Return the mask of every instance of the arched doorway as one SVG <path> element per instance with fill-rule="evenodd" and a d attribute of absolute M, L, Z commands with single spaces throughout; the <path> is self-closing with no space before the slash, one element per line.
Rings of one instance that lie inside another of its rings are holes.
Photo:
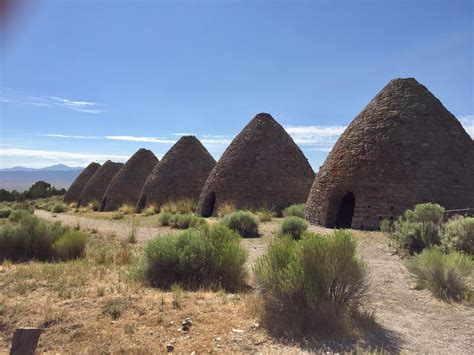
<path fill-rule="evenodd" d="M 352 219 L 354 214 L 355 200 L 355 195 L 351 192 L 347 192 L 342 199 L 338 210 L 336 219 L 336 223 L 335 228 L 350 228 L 352 224 Z"/>
<path fill-rule="evenodd" d="M 205 200 L 204 200 L 201 212 L 201 215 L 204 217 L 209 217 L 213 215 L 216 197 L 216 196 L 215 192 L 211 192 L 211 194 L 210 192 Z"/>

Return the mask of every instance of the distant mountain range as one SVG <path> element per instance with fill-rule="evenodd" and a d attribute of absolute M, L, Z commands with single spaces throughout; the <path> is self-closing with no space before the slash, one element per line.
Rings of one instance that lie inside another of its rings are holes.
<path fill-rule="evenodd" d="M 80 167 L 72 167 L 62 164 L 55 165 L 43 168 L 29 168 L 20 166 L 4 169 L 0 169 L 0 187 L 9 191 L 14 190 L 21 192 L 26 190 L 34 183 L 40 180 L 45 181 L 58 188 L 68 188 L 75 179 L 81 172 L 84 169 Z"/>
<path fill-rule="evenodd" d="M 10 168 L 0 169 L 0 172 L 5 171 L 76 171 L 80 171 L 84 169 L 83 167 L 70 167 L 66 165 L 62 164 L 58 164 L 47 167 L 41 168 L 31 168 L 19 166 L 17 166 Z"/>

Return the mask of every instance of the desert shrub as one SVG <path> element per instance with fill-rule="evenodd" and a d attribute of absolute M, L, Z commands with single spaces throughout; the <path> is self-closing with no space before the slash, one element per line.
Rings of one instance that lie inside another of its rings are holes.
<path fill-rule="evenodd" d="M 51 210 L 54 213 L 59 213 L 66 212 L 68 209 L 67 205 L 66 205 L 63 203 L 58 203 L 54 205 Z"/>
<path fill-rule="evenodd" d="M 28 216 L 32 216 L 32 215 L 29 211 L 21 209 L 17 209 L 19 210 L 13 210 L 10 214 L 9 218 L 8 218 L 10 222 L 15 223 L 19 222 L 19 221 Z"/>
<path fill-rule="evenodd" d="M 416 205 L 414 209 L 405 211 L 403 215 L 394 223 L 393 227 L 392 236 L 397 242 L 400 249 L 408 254 L 412 255 L 432 246 L 440 244 L 440 228 L 442 216 L 444 212 L 444 208 L 437 204 L 426 203 Z"/>
<path fill-rule="evenodd" d="M 124 218 L 124 214 L 120 211 L 114 211 L 113 213 L 112 211 L 111 217 L 113 220 L 117 220 L 122 219 Z"/>
<path fill-rule="evenodd" d="M 172 218 L 174 216 L 169 212 L 160 212 L 157 217 L 158 221 L 161 226 L 169 226 Z"/>
<path fill-rule="evenodd" d="M 144 276 L 153 286 L 168 288 L 174 283 L 179 283 L 185 287 L 194 288 L 204 285 L 234 290 L 239 288 L 244 284 L 246 275 L 245 264 L 247 257 L 247 252 L 240 244 L 240 238 L 237 233 L 221 225 L 214 225 L 197 230 L 193 228 L 178 234 L 156 237 L 147 244 L 145 250 L 145 259 Z"/>
<path fill-rule="evenodd" d="M 229 201 L 222 202 L 219 206 L 217 213 L 218 217 L 223 217 L 229 214 L 236 212 L 237 210 L 234 204 L 235 203 L 233 203 Z"/>
<path fill-rule="evenodd" d="M 294 204 L 289 206 L 283 210 L 283 216 L 285 217 L 294 216 L 302 218 L 305 218 L 304 211 L 305 204 Z"/>
<path fill-rule="evenodd" d="M 392 221 L 387 219 L 383 219 L 380 223 L 379 227 L 380 231 L 387 233 L 392 233 L 393 231 L 393 223 Z"/>
<path fill-rule="evenodd" d="M 176 214 L 171 217 L 170 222 L 170 226 L 174 228 L 180 229 L 197 228 L 202 225 L 206 223 L 205 219 L 201 217 L 193 215 L 194 214 Z"/>
<path fill-rule="evenodd" d="M 474 270 L 474 262 L 471 257 L 463 253 L 454 251 L 447 254 L 443 253 L 438 247 L 425 250 L 407 262 L 407 267 L 417 278 L 419 288 L 425 288 L 429 290 L 437 297 L 446 300 L 452 300 L 459 301 L 463 300 L 472 301 L 473 292 L 471 287 Z"/>
<path fill-rule="evenodd" d="M 129 204 L 124 204 L 117 210 L 120 212 L 126 215 L 134 214 L 135 212 L 135 207 L 133 205 Z"/>
<path fill-rule="evenodd" d="M 100 205 L 98 201 L 96 200 L 91 201 L 87 206 L 87 210 L 88 209 L 92 211 L 99 211 Z"/>
<path fill-rule="evenodd" d="M 164 212 L 168 212 L 172 214 L 187 214 L 194 213 L 196 209 L 197 204 L 195 200 L 189 199 L 179 199 L 181 200 L 173 201 L 169 201 L 161 205 L 160 210 L 160 211 Z"/>
<path fill-rule="evenodd" d="M 12 211 L 12 210 L 8 208 L 4 208 L 0 209 L 0 218 L 8 218 L 10 215 Z"/>
<path fill-rule="evenodd" d="M 257 260 L 254 267 L 256 281 L 262 292 L 262 321 L 274 331 L 279 332 L 289 331 L 296 333 L 312 333 L 317 329 L 330 332 L 343 325 L 344 321 L 352 315 L 356 314 L 364 302 L 368 283 L 366 265 L 356 257 L 356 242 L 347 231 L 339 230 L 330 235 L 318 235 L 306 232 L 301 240 L 295 240 L 288 236 L 273 239 L 266 253 Z"/>
<path fill-rule="evenodd" d="M 13 203 L 12 209 L 15 210 L 23 210 L 27 211 L 32 214 L 33 212 L 34 214 L 34 207 L 30 204 L 27 202 L 18 202 L 14 204 Z"/>
<path fill-rule="evenodd" d="M 441 241 L 444 249 L 448 251 L 453 250 L 458 251 L 462 251 L 471 255 L 474 255 L 474 217 L 458 217 L 452 219 L 445 224 L 442 228 L 441 233 Z"/>
<path fill-rule="evenodd" d="M 57 238 L 54 242 L 52 246 L 55 258 L 61 260 L 71 260 L 84 257 L 85 253 L 85 249 L 87 240 L 87 235 L 81 231 L 73 230 L 67 230 L 66 232 Z"/>
<path fill-rule="evenodd" d="M 275 215 L 275 213 L 272 209 L 266 208 L 260 208 L 256 213 L 256 214 L 258 218 L 261 222 L 270 222 Z"/>
<path fill-rule="evenodd" d="M 0 260 L 4 260 L 21 261 L 33 259 L 44 260 L 49 260 L 54 258 L 54 254 L 53 245 L 56 240 L 67 232 L 70 229 L 62 226 L 58 223 L 51 224 L 39 219 L 39 218 L 24 211 L 24 216 L 17 222 L 9 225 L 5 225 L 0 228 Z"/>
<path fill-rule="evenodd" d="M 259 222 L 256 216 L 250 212 L 240 210 L 224 216 L 222 223 L 231 229 L 236 231 L 243 237 L 259 237 L 258 226 Z"/>
<path fill-rule="evenodd" d="M 160 211 L 159 206 L 158 206 L 155 204 L 151 204 L 147 206 L 142 212 L 145 216 L 149 216 L 157 214 Z"/>
<path fill-rule="evenodd" d="M 309 225 L 307 221 L 299 217 L 294 216 L 290 216 L 285 218 L 282 222 L 279 230 L 277 234 L 281 236 L 286 235 L 290 235 L 294 239 L 300 239 L 302 235 L 307 229 Z"/>

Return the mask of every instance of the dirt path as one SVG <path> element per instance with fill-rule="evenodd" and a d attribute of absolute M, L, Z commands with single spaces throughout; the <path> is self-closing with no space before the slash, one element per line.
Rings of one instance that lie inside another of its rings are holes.
<path fill-rule="evenodd" d="M 472 353 L 474 346 L 474 308 L 458 304 L 450 304 L 437 300 L 427 291 L 414 289 L 415 283 L 399 257 L 391 252 L 388 238 L 380 233 L 355 232 L 358 242 L 358 253 L 367 264 L 370 275 L 369 299 L 371 306 L 375 308 L 376 319 L 381 328 L 373 336 L 373 343 L 385 344 L 387 349 L 421 353 Z M 59 221 L 68 225 L 79 225 L 84 229 L 95 229 L 100 233 L 114 233 L 119 237 L 126 237 L 131 231 L 131 221 L 97 219 L 65 214 L 59 214 L 55 217 L 49 212 L 38 210 L 34 214 L 51 221 Z M 264 253 L 279 222 L 274 221 L 261 226 L 262 237 L 255 239 L 244 239 L 243 243 L 249 251 L 249 264 Z M 156 235 L 169 233 L 171 229 L 164 227 L 137 227 L 137 239 L 141 243 Z M 326 233 L 331 231 L 322 227 L 310 226 L 311 231 Z"/>

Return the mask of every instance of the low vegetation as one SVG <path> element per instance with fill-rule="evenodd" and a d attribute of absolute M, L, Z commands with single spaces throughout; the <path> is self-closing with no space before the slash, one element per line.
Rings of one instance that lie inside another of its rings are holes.
<path fill-rule="evenodd" d="M 126 215 L 133 215 L 135 212 L 135 206 L 134 206 L 130 204 L 124 204 L 117 210 L 120 212 Z"/>
<path fill-rule="evenodd" d="M 67 227 L 62 226 L 58 223 L 51 224 L 44 221 L 24 210 L 16 210 L 9 216 L 10 223 L 0 226 L 0 261 L 9 260 L 17 262 L 35 259 L 40 260 L 69 260 L 83 256 L 86 244 L 87 236 L 79 231 L 74 231 Z"/>
<path fill-rule="evenodd" d="M 158 205 L 154 204 L 151 204 L 146 207 L 146 208 L 142 210 L 142 214 L 146 216 L 151 216 L 156 214 L 160 212 L 160 209 Z"/>
<path fill-rule="evenodd" d="M 441 240 L 444 250 L 448 251 L 452 250 L 464 252 L 471 255 L 474 255 L 474 217 L 459 217 L 459 216 L 450 220 L 442 227 L 441 234 Z"/>
<path fill-rule="evenodd" d="M 426 203 L 416 205 L 414 209 L 405 211 L 403 215 L 394 223 L 391 231 L 391 235 L 396 242 L 398 247 L 401 252 L 411 255 L 418 253 L 427 248 L 440 244 L 440 230 L 444 208 L 438 204 Z"/>
<path fill-rule="evenodd" d="M 51 210 L 54 213 L 62 213 L 68 211 L 68 206 L 66 204 L 62 203 L 56 203 Z"/>
<path fill-rule="evenodd" d="M 162 212 L 168 212 L 172 214 L 188 214 L 193 213 L 196 211 L 197 203 L 196 201 L 189 199 L 179 199 L 181 200 L 173 201 L 169 201 L 161 205 L 160 210 Z"/>
<path fill-rule="evenodd" d="M 237 209 L 234 204 L 234 203 L 228 201 L 220 204 L 217 213 L 218 217 L 223 217 L 229 214 L 233 213 L 237 211 Z"/>
<path fill-rule="evenodd" d="M 257 209 L 256 214 L 257 216 L 260 221 L 261 222 L 265 223 L 266 222 L 270 222 L 275 215 L 275 213 L 272 209 L 266 208 L 262 208 L 258 210 Z"/>
<path fill-rule="evenodd" d="M 206 285 L 210 287 L 220 287 L 230 290 L 237 290 L 244 285 L 246 277 L 245 262 L 247 258 L 247 252 L 240 244 L 240 239 L 237 233 L 222 225 L 217 224 L 202 228 L 198 230 L 192 229 L 176 234 L 156 237 L 148 243 L 145 249 L 145 258 L 144 275 L 146 280 L 153 286 L 164 288 L 169 288 L 173 283 L 178 283 L 187 288 L 197 288 Z"/>
<path fill-rule="evenodd" d="M 285 218 L 282 222 L 279 230 L 277 235 L 282 236 L 288 235 L 295 239 L 300 239 L 302 235 L 307 229 L 309 225 L 307 221 L 299 217 L 294 216 L 290 216 Z"/>
<path fill-rule="evenodd" d="M 242 210 L 225 215 L 221 222 L 229 228 L 238 232 L 241 236 L 245 238 L 250 237 L 258 237 L 259 233 L 258 229 L 259 221 L 257 217 L 252 213 L 248 211 L 240 211 Z"/>
<path fill-rule="evenodd" d="M 368 284 L 366 266 L 356 256 L 355 250 L 356 246 L 355 242 L 347 231 L 336 231 L 331 235 L 325 236 L 308 233 L 300 240 L 295 240 L 288 236 L 273 239 L 266 253 L 258 259 L 254 267 L 256 281 L 262 292 L 262 322 L 271 329 L 277 332 L 289 332 L 294 334 L 319 332 L 332 332 L 344 326 L 344 322 L 356 314 L 363 306 Z"/>
<path fill-rule="evenodd" d="M 3 208 L 1 209 L 0 210 L 0 218 L 8 218 L 10 215 L 12 211 L 10 208 Z"/>
<path fill-rule="evenodd" d="M 180 229 L 197 228 L 207 223 L 205 219 L 201 217 L 190 213 L 186 214 L 172 214 L 168 212 L 160 212 L 158 215 L 158 221 L 161 226 L 169 226 L 173 228 Z"/>
<path fill-rule="evenodd" d="M 461 252 L 453 251 L 449 253 L 444 253 L 438 248 L 432 248 L 426 250 L 412 258 L 407 263 L 407 267 L 417 278 L 419 288 L 425 288 L 429 290 L 437 297 L 445 300 L 464 301 L 473 302 L 473 294 L 472 285 L 474 274 L 474 263 L 473 258 Z"/>
<path fill-rule="evenodd" d="M 304 211 L 305 204 L 293 204 L 283 210 L 283 216 L 285 217 L 294 216 L 302 218 L 305 218 Z"/>

